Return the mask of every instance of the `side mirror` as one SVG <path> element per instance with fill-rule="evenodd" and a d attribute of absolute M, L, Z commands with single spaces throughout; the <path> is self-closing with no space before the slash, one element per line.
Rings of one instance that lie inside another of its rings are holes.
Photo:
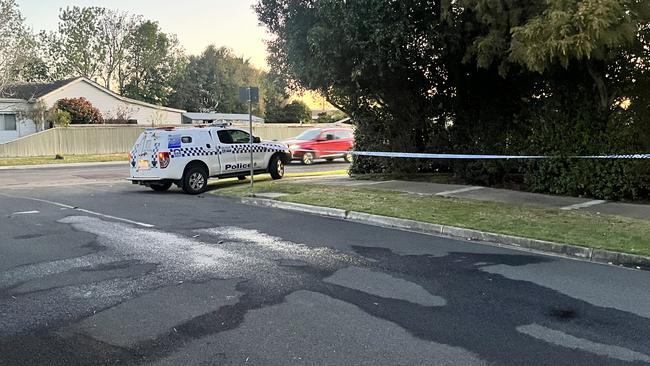
<path fill-rule="evenodd" d="M 253 142 L 256 143 L 261 143 L 261 138 L 259 137 L 254 136 L 253 138 Z"/>

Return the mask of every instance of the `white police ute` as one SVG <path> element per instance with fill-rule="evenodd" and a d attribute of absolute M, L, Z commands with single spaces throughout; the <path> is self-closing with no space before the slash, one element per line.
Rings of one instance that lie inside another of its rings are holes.
<path fill-rule="evenodd" d="M 250 135 L 248 131 L 224 125 L 207 125 L 207 126 L 184 128 L 167 127 L 148 129 L 140 135 L 129 154 L 130 168 L 130 180 L 135 184 L 147 186 L 156 191 L 167 191 L 173 183 L 189 194 L 199 194 L 207 189 L 208 177 L 223 178 L 236 177 L 242 180 L 250 174 L 251 148 L 253 152 L 253 165 L 254 174 L 269 173 L 273 179 L 280 179 L 284 176 L 285 166 L 291 159 L 291 153 L 286 145 L 279 143 L 262 141 L 256 136 L 250 144 Z"/>

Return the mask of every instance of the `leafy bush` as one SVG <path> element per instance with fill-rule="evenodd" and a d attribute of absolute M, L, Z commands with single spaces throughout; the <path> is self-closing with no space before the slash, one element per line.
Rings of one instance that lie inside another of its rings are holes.
<path fill-rule="evenodd" d="M 70 124 L 100 124 L 104 122 L 101 112 L 96 108 L 86 99 L 82 97 L 77 98 L 66 98 L 58 100 L 55 105 L 55 109 L 69 113 L 70 117 Z"/>
<path fill-rule="evenodd" d="M 69 112 L 59 109 L 54 108 L 49 111 L 48 118 L 56 127 L 68 127 L 71 122 L 71 115 Z"/>
<path fill-rule="evenodd" d="M 352 116 L 357 124 L 355 149 L 363 151 L 527 155 L 551 156 L 555 159 L 530 162 L 469 160 L 449 163 L 416 159 L 358 157 L 351 168 L 352 174 L 375 173 L 421 173 L 452 165 L 455 175 L 468 181 L 488 185 L 518 184 L 535 191 L 609 198 L 650 198 L 648 161 L 573 159 L 568 157 L 588 155 L 650 153 L 650 1 L 511 0 L 508 7 L 491 5 L 504 2 L 487 0 L 435 1 L 386 1 L 367 6 L 366 2 L 348 2 L 344 7 L 337 2 L 316 2 L 309 0 L 290 1 L 261 1 L 255 7 L 260 19 L 276 37 L 269 45 L 269 63 L 290 85 L 317 90 L 331 103 Z"/>

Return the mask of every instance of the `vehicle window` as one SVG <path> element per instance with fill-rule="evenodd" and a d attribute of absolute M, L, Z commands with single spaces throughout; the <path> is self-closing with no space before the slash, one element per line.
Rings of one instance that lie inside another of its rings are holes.
<path fill-rule="evenodd" d="M 321 129 L 310 129 L 297 136 L 295 139 L 298 140 L 304 141 L 308 141 L 316 139 L 319 135 L 321 133 Z"/>
<path fill-rule="evenodd" d="M 324 140 L 329 140 L 329 141 L 338 139 L 334 131 L 327 131 L 322 134 L 321 137 Z"/>
<path fill-rule="evenodd" d="M 228 144 L 232 144 L 233 142 L 232 138 L 230 134 L 230 131 L 224 130 L 219 130 L 217 133 L 219 140 L 222 143 Z"/>
<path fill-rule="evenodd" d="M 347 139 L 352 138 L 352 134 L 351 131 L 341 130 L 340 131 L 336 131 L 336 136 L 340 139 Z"/>
<path fill-rule="evenodd" d="M 192 143 L 192 137 L 188 136 L 183 136 L 181 139 L 182 143 Z"/>
<path fill-rule="evenodd" d="M 249 133 L 239 130 L 230 130 L 233 141 L 233 143 L 250 143 L 250 137 Z"/>
<path fill-rule="evenodd" d="M 219 139 L 221 143 L 229 144 L 250 143 L 250 136 L 247 132 L 239 130 L 219 130 L 217 133 Z"/>

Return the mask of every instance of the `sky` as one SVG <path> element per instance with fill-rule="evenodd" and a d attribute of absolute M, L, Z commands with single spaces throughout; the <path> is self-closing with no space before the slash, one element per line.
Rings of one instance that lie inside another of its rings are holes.
<path fill-rule="evenodd" d="M 266 68 L 266 49 L 264 40 L 270 38 L 264 27 L 260 26 L 252 7 L 257 2 L 253 0 L 121 0 L 16 0 L 27 23 L 35 32 L 42 30 L 53 30 L 57 28 L 59 9 L 69 6 L 96 6 L 125 11 L 140 15 L 147 19 L 158 21 L 164 32 L 176 34 L 181 44 L 188 54 L 199 54 L 209 44 L 230 47 L 236 55 L 251 59 L 251 63 L 261 68 Z"/>

